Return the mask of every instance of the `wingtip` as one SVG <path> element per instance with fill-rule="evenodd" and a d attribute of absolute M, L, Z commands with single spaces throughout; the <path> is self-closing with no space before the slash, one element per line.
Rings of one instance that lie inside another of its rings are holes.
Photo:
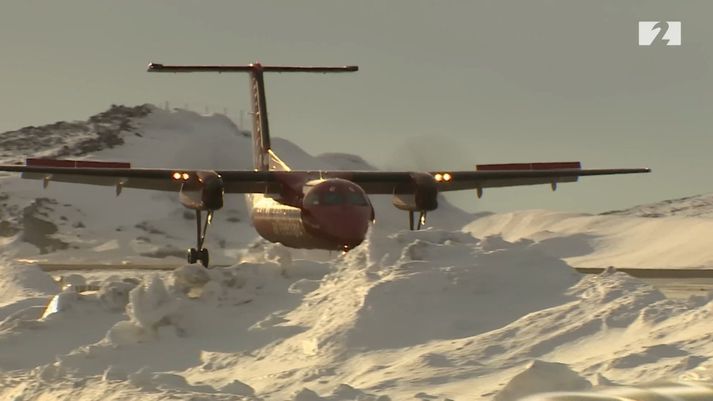
<path fill-rule="evenodd" d="M 160 63 L 149 62 L 148 66 L 147 67 L 147 71 L 151 71 L 159 69 L 164 65 Z"/>

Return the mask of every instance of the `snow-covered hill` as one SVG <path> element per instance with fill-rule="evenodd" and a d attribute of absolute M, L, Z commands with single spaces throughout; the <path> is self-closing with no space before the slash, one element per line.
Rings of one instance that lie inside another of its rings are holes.
<path fill-rule="evenodd" d="M 706 194 L 675 199 L 666 200 L 654 203 L 636 206 L 628 209 L 607 212 L 602 214 L 611 215 L 637 216 L 640 217 L 669 217 L 673 216 L 684 217 L 704 217 L 708 218 L 713 217 L 713 194 Z"/>
<path fill-rule="evenodd" d="M 4 246 L 3 257 L 48 260 L 59 262 L 101 262 L 139 261 L 148 263 L 171 256 L 174 261 L 184 260 L 185 249 L 195 243 L 194 214 L 178 204 L 177 194 L 126 189 L 118 198 L 113 189 L 51 182 L 45 191 L 40 182 L 19 179 L 15 174 L 6 174 L 0 181 L 0 246 Z M 83 122 L 61 122 L 41 127 L 28 127 L 0 135 L 0 163 L 22 162 L 27 157 L 89 158 L 93 160 L 128 161 L 135 167 L 191 168 L 200 169 L 251 169 L 251 148 L 250 133 L 238 129 L 229 119 L 222 115 L 205 116 L 186 110 L 165 111 L 150 105 L 133 107 L 116 106 Z M 257 236 L 248 221 L 244 197 L 240 195 L 227 195 L 225 208 L 219 211 L 209 231 L 207 242 L 214 263 L 233 264 L 239 250 L 256 240 Z M 360 157 L 344 154 L 329 154 L 313 157 L 285 139 L 275 138 L 273 145 L 278 154 L 295 169 L 374 169 Z M 397 211 L 386 196 L 375 196 L 374 200 L 378 221 L 378 229 L 388 230 L 408 226 L 406 213 Z M 430 224 L 443 228 L 458 228 L 471 216 L 441 199 L 439 210 L 431 214 Z"/>
<path fill-rule="evenodd" d="M 480 238 L 492 235 L 501 236 L 508 241 L 529 243 L 531 247 L 564 260 L 572 266 L 582 267 L 657 268 L 713 268 L 713 249 L 710 245 L 713 232 L 713 219 L 706 217 L 687 217 L 689 209 L 683 207 L 690 204 L 687 199 L 681 205 L 671 202 L 632 208 L 631 211 L 658 210 L 657 217 L 637 217 L 638 212 L 595 215 L 580 213 L 566 213 L 544 210 L 527 210 L 493 214 L 476 219 L 465 227 L 466 231 Z M 666 204 L 668 211 L 666 215 L 657 205 Z M 683 216 L 678 216 L 676 209 L 686 210 Z"/>

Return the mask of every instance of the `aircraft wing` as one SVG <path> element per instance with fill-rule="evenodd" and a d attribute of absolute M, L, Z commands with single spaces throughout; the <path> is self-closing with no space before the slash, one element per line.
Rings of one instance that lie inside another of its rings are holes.
<path fill-rule="evenodd" d="M 0 171 L 21 173 L 21 178 L 43 180 L 46 187 L 50 182 L 63 182 L 102 186 L 117 187 L 117 192 L 124 188 L 131 188 L 178 192 L 187 178 L 192 177 L 196 170 L 131 168 L 129 163 L 42 159 L 28 159 L 25 165 L 0 165 Z M 280 187 L 268 172 L 244 170 L 227 172 L 231 179 L 226 184 L 226 193 L 276 193 L 280 191 Z"/>
<path fill-rule="evenodd" d="M 427 172 L 435 178 L 438 192 L 474 189 L 479 191 L 485 188 L 548 184 L 555 186 L 559 183 L 576 182 L 580 176 L 612 175 L 621 174 L 647 173 L 651 170 L 647 168 L 587 169 L 582 169 L 580 162 L 556 162 L 554 163 L 521 163 L 477 165 L 475 171 L 451 171 L 447 170 Z M 357 172 L 343 172 L 336 171 L 323 173 L 323 177 L 337 177 L 350 180 L 358 184 L 369 194 L 392 194 L 397 187 L 401 193 L 407 192 L 414 181 L 414 174 L 420 173 L 404 172 L 383 172 L 379 171 Z"/>
<path fill-rule="evenodd" d="M 394 172 L 384 171 L 268 171 L 234 170 L 215 171 L 222 176 L 226 193 L 281 193 L 286 187 L 299 188 L 308 180 L 322 178 L 343 178 L 356 183 L 370 194 L 380 194 L 407 193 L 415 189 L 414 175 L 432 175 L 440 192 L 472 189 L 481 190 L 485 188 L 544 184 L 555 185 L 559 183 L 576 181 L 578 177 L 584 176 L 647 173 L 650 169 L 642 168 L 612 169 L 581 169 L 578 162 L 562 163 L 535 163 L 492 165 L 479 165 L 475 171 Z M 122 188 L 134 188 L 178 192 L 186 178 L 194 174 L 196 170 L 131 168 L 127 163 L 39 159 L 28 159 L 26 165 L 0 165 L 0 171 L 23 173 L 21 178 L 43 180 L 46 187 L 49 182 L 64 182 L 117 187 L 117 192 Z"/>
<path fill-rule="evenodd" d="M 643 168 L 635 168 L 631 169 L 563 169 L 544 171 L 457 171 L 450 173 L 451 177 L 449 181 L 440 181 L 438 185 L 439 191 L 452 191 L 468 189 L 479 189 L 497 187 L 506 187 L 545 184 L 556 185 L 560 183 L 577 181 L 579 177 L 586 176 L 609 175 L 643 173 L 648 173 L 651 169 Z"/>

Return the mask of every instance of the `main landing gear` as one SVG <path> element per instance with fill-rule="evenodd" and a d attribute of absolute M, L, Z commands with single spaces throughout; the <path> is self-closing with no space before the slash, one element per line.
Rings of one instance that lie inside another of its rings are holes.
<path fill-rule="evenodd" d="M 187 259 L 188 263 L 193 264 L 199 261 L 204 267 L 208 267 L 209 261 L 209 253 L 207 249 L 203 247 L 206 235 L 208 225 L 212 222 L 213 211 L 207 211 L 206 220 L 204 224 L 202 224 L 202 212 L 196 209 L 197 242 L 197 248 L 190 248 L 187 253 Z"/>
<path fill-rule="evenodd" d="M 426 219 L 427 213 L 425 210 L 420 212 L 419 218 L 417 222 L 417 226 L 416 230 L 421 230 L 422 226 L 426 224 Z M 414 211 L 409 211 L 409 226 L 410 230 L 414 230 Z"/>

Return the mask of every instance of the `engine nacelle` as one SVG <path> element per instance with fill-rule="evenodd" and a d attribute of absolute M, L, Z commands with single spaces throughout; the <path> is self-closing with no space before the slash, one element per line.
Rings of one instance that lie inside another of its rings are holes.
<path fill-rule="evenodd" d="M 220 175 L 213 171 L 194 171 L 196 172 L 182 173 L 178 172 L 173 176 L 183 181 L 179 195 L 179 199 L 183 206 L 190 209 L 211 211 L 221 209 L 223 205 L 224 189 L 224 184 Z"/>
<path fill-rule="evenodd" d="M 437 209 L 438 204 L 437 199 L 438 192 L 436 179 L 431 174 L 427 173 L 414 172 L 410 173 L 411 179 L 410 183 L 401 185 L 396 188 L 393 195 L 392 202 L 395 207 L 402 210 L 413 211 L 431 211 Z"/>

